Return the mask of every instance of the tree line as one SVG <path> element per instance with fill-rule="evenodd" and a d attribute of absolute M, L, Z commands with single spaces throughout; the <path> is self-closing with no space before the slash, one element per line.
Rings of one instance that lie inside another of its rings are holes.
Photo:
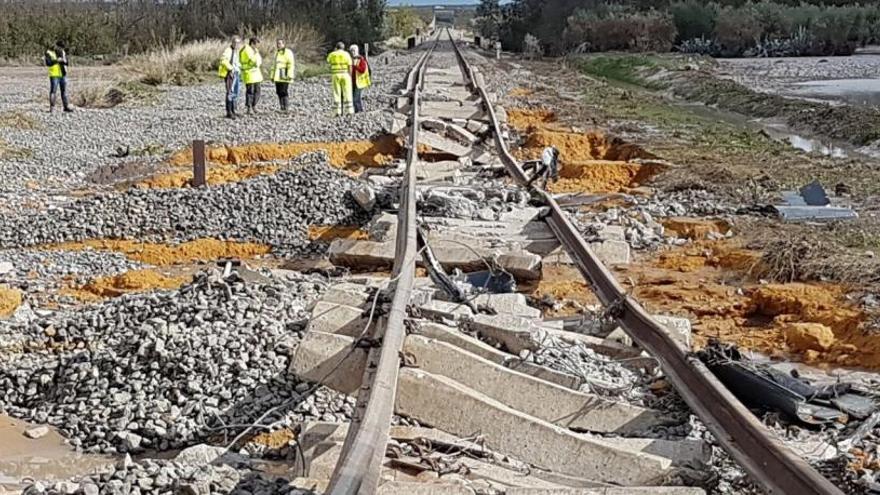
<path fill-rule="evenodd" d="M 498 0 L 481 0 L 477 13 L 476 28 L 481 35 L 502 41 L 505 49 L 520 51 L 539 51 L 554 55 L 570 52 L 627 51 L 679 51 L 717 56 L 789 56 L 851 54 L 856 48 L 880 40 L 880 0 L 868 0 L 858 3 L 845 0 L 586 0 L 517 0 L 501 5 Z"/>
<path fill-rule="evenodd" d="M 329 42 L 341 40 L 348 42 L 374 42 L 382 38 L 386 0 L 116 0 L 111 2 L 98 0 L 0 0 L 0 58 L 19 59 L 39 54 L 58 39 L 66 40 L 71 54 L 83 56 L 102 54 L 123 54 L 144 52 L 159 46 L 171 46 L 188 41 L 225 37 L 235 32 L 254 31 L 280 24 L 311 25 Z"/>

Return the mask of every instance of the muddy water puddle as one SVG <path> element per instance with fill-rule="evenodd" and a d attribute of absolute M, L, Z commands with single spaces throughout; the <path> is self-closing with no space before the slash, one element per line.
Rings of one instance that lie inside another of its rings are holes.
<path fill-rule="evenodd" d="M 24 480 L 37 479 L 47 481 L 59 481 L 100 469 L 115 462 L 114 458 L 101 455 L 78 453 L 69 446 L 58 432 L 50 429 L 49 433 L 39 439 L 30 439 L 24 435 L 25 430 L 37 426 L 0 414 L 0 488 L 13 490 L 21 487 Z"/>
<path fill-rule="evenodd" d="M 783 93 L 792 96 L 811 99 L 829 100 L 864 106 L 875 106 L 880 105 L 880 79 L 849 79 L 817 80 L 792 83 Z"/>
<path fill-rule="evenodd" d="M 698 103 L 677 103 L 677 105 L 700 117 L 732 125 L 737 127 L 764 132 L 772 139 L 786 143 L 792 147 L 807 153 L 816 153 L 834 158 L 846 158 L 861 155 L 869 155 L 871 154 L 848 144 L 817 136 L 813 136 L 798 132 L 792 129 L 783 122 L 776 119 L 754 119 L 744 115 L 708 106 Z"/>

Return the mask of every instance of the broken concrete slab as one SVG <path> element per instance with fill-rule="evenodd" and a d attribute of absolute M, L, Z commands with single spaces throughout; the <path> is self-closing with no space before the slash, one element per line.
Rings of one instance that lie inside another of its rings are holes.
<path fill-rule="evenodd" d="M 466 146 L 471 146 L 476 143 L 479 139 L 474 135 L 463 127 L 453 124 L 449 124 L 446 129 L 446 136 Z"/>
<path fill-rule="evenodd" d="M 692 345 L 692 325 L 689 319 L 681 317 L 677 317 L 668 315 L 653 315 L 654 319 L 667 328 L 673 337 L 684 345 L 687 349 L 691 349 Z"/>
<path fill-rule="evenodd" d="M 776 211 L 777 215 L 781 217 L 783 221 L 793 222 L 804 221 L 828 221 L 854 219 L 858 218 L 858 214 L 850 208 L 826 206 L 791 206 L 775 205 L 771 207 Z"/>
<path fill-rule="evenodd" d="M 431 322 L 418 322 L 418 329 L 417 334 L 447 343 L 495 363 L 534 377 L 574 390 L 579 390 L 582 383 L 582 378 L 547 368 L 498 350 L 493 347 L 454 328 Z"/>
<path fill-rule="evenodd" d="M 518 293 L 509 293 L 505 294 L 481 294 L 473 298 L 472 302 L 479 308 L 487 308 L 499 314 L 504 314 L 517 316 L 525 318 L 540 319 L 542 314 L 539 309 L 529 306 L 525 295 Z"/>
<path fill-rule="evenodd" d="M 414 167 L 417 180 L 429 182 L 434 181 L 450 180 L 450 178 L 461 175 L 462 164 L 457 161 L 441 161 L 437 162 L 417 162 Z"/>
<path fill-rule="evenodd" d="M 590 248 L 605 265 L 611 266 L 616 265 L 629 264 L 631 260 L 631 248 L 628 242 L 619 240 L 610 239 L 608 240 L 588 242 Z M 573 261 L 566 250 L 560 244 L 556 249 L 543 258 L 547 263 L 567 265 L 575 265 Z"/>
<path fill-rule="evenodd" d="M 380 270 L 389 268 L 393 265 L 395 247 L 394 242 L 388 241 L 381 242 L 350 239 L 335 239 L 328 248 L 328 255 L 331 262 L 335 265 L 340 266 L 355 267 L 361 270 Z"/>
<path fill-rule="evenodd" d="M 368 317 L 364 315 L 364 309 L 336 303 L 319 301 L 312 306 L 311 317 L 307 326 L 307 331 L 316 332 L 335 333 L 350 336 L 357 336 L 361 334 L 369 321 Z"/>
<path fill-rule="evenodd" d="M 342 304 L 354 307 L 362 307 L 369 299 L 369 295 L 367 291 L 367 286 L 348 282 L 342 282 L 329 287 L 321 296 L 319 301 L 332 304 Z"/>
<path fill-rule="evenodd" d="M 478 135 L 486 134 L 489 130 L 489 126 L 483 122 L 474 120 L 468 120 L 466 125 L 466 129 L 472 133 Z"/>
<path fill-rule="evenodd" d="M 463 483 L 437 482 L 419 482 L 391 481 L 383 483 L 378 487 L 377 494 L 382 495 L 475 495 L 475 491 Z"/>
<path fill-rule="evenodd" d="M 422 128 L 440 133 L 445 133 L 446 129 L 446 123 L 440 119 L 434 118 L 425 118 L 421 120 L 421 124 Z"/>
<path fill-rule="evenodd" d="M 481 108 L 477 108 L 472 106 L 463 106 L 453 107 L 449 106 L 444 108 L 427 107 L 420 110 L 420 117 L 428 117 L 452 119 L 457 118 L 467 120 L 471 119 L 478 120 L 489 120 Z"/>
<path fill-rule="evenodd" d="M 594 395 L 574 391 L 509 369 L 444 342 L 415 335 L 408 335 L 404 347 L 405 351 L 414 358 L 417 366 L 427 372 L 444 376 L 496 400 L 509 407 L 560 426 L 579 430 L 606 433 L 631 433 L 669 423 L 659 412 L 605 399 Z"/>
<path fill-rule="evenodd" d="M 501 106 L 497 106 L 493 109 L 495 110 L 496 118 L 501 125 L 508 122 L 508 116 L 506 110 Z"/>
<path fill-rule="evenodd" d="M 422 132 L 419 137 L 421 142 L 437 151 L 450 154 L 459 157 L 467 156 L 470 152 L 470 149 L 440 135 L 432 132 Z"/>
<path fill-rule="evenodd" d="M 497 263 L 506 271 L 512 275 L 518 280 L 537 280 L 541 278 L 542 270 L 542 256 L 522 250 L 518 252 L 510 252 L 504 253 L 496 257 Z"/>
<path fill-rule="evenodd" d="M 466 318 L 472 317 L 473 313 L 469 307 L 464 304 L 445 301 L 435 299 L 419 306 L 419 309 L 424 316 L 428 318 L 442 319 L 455 321 L 459 321 Z"/>
<path fill-rule="evenodd" d="M 567 474 L 625 486 L 639 486 L 659 482 L 670 472 L 671 462 L 667 459 L 597 442 L 563 428 L 514 410 L 449 378 L 410 368 L 402 368 L 400 372 L 396 407 L 399 413 L 453 434 L 467 436 L 479 431 L 490 447 L 536 466 Z M 458 407 L 447 407 L 454 403 Z"/>
<path fill-rule="evenodd" d="M 677 340 L 687 349 L 691 349 L 691 322 L 686 318 L 664 315 L 651 315 L 654 319 L 668 330 L 671 336 Z M 606 341 L 612 341 L 625 346 L 633 346 L 633 342 L 631 338 L 624 330 L 618 327 L 611 332 L 606 338 Z"/>
<path fill-rule="evenodd" d="M 311 331 L 306 333 L 294 352 L 288 371 L 301 380 L 323 384 L 335 390 L 348 394 L 355 394 L 360 387 L 367 359 L 367 349 L 354 347 L 355 339 L 347 336 Z"/>
<path fill-rule="evenodd" d="M 613 438 L 614 444 L 620 446 L 625 446 L 629 449 L 660 456 L 671 460 L 676 466 L 696 466 L 705 465 L 711 460 L 712 452 L 711 446 L 703 440 L 691 439 L 676 440 L 641 438 Z M 609 440 L 609 438 L 594 437 L 599 441 Z"/>
<path fill-rule="evenodd" d="M 524 351 L 535 351 L 539 349 L 540 345 L 534 333 L 535 327 L 530 319 L 507 314 L 493 315 L 477 314 L 468 323 L 469 327 L 483 338 L 499 343 L 510 352 L 518 356 Z"/>
<path fill-rule="evenodd" d="M 539 342 L 544 335 L 552 337 L 558 338 L 564 342 L 574 345 L 582 345 L 599 353 L 621 360 L 622 365 L 636 369 L 655 369 L 657 365 L 656 360 L 645 355 L 643 356 L 641 351 L 634 347 L 622 345 L 622 344 L 597 337 L 574 332 L 557 330 L 551 328 L 543 327 L 539 329 L 539 334 L 534 336 Z"/>

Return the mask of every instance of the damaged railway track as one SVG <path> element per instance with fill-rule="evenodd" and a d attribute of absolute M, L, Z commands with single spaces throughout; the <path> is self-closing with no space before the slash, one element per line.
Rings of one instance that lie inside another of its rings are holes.
<path fill-rule="evenodd" d="M 407 154 L 397 200 L 397 215 L 385 219 L 388 240 L 371 244 L 355 240 L 339 241 L 330 251 L 339 261 L 354 256 L 393 266 L 389 280 L 337 285 L 314 307 L 308 331 L 291 365 L 295 374 L 359 397 L 354 419 L 349 426 L 303 432 L 313 443 L 301 442 L 309 457 L 310 477 L 320 478 L 319 458 L 333 459 L 323 472 L 329 480 L 326 494 L 406 493 L 601 493 L 632 493 L 703 494 L 699 488 L 667 486 L 676 462 L 688 457 L 682 449 L 639 437 L 639 432 L 664 423 L 664 417 L 649 409 L 611 402 L 577 389 L 576 377 L 517 359 L 532 346 L 520 328 L 537 311 L 515 297 L 482 296 L 481 300 L 431 300 L 438 287 L 417 281 L 417 259 L 424 254 L 437 254 L 434 265 L 449 265 L 449 256 L 419 241 L 418 187 L 456 186 L 455 174 L 445 175 L 437 170 L 459 166 L 475 140 L 470 127 L 492 137 L 494 161 L 514 180 L 521 194 L 544 207 L 546 225 L 563 248 L 619 326 L 658 363 L 665 376 L 718 441 L 768 494 L 837 494 L 841 491 L 778 441 L 730 391 L 660 323 L 620 286 L 550 193 L 537 187 L 510 152 L 491 95 L 448 31 L 433 39 L 409 74 L 403 108 L 408 108 Z M 436 457 L 414 455 L 416 439 L 428 438 L 435 447 L 474 455 L 457 468 L 438 466 Z M 511 255 L 496 261 L 499 271 L 516 278 L 528 272 L 529 256 Z M 513 353 L 507 355 L 469 335 L 452 330 L 438 321 L 457 324 Z M 434 428 L 392 426 L 395 413 Z M 539 331 L 565 340 L 564 330 L 541 323 Z M 580 435 L 580 431 L 630 436 L 622 440 Z M 434 284 L 443 286 L 444 275 L 427 262 Z M 475 246 L 451 245 L 450 249 L 475 252 Z M 489 308 L 489 314 L 479 314 L 476 307 Z M 446 139 L 437 129 L 460 140 Z"/>

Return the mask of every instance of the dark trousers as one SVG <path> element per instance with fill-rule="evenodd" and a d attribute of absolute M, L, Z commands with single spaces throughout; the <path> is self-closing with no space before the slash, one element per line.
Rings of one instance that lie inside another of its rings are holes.
<path fill-rule="evenodd" d="M 255 83 L 253 84 L 246 84 L 246 106 L 250 108 L 256 108 L 261 92 L 261 83 Z"/>
<path fill-rule="evenodd" d="M 56 95 L 59 89 L 60 90 L 63 108 L 68 109 L 69 107 L 69 103 L 67 94 L 66 77 L 62 76 L 63 77 L 50 77 L 50 93 L 49 97 L 50 101 L 50 108 L 55 106 L 56 102 Z"/>
<path fill-rule="evenodd" d="M 276 95 L 280 98 L 289 96 L 289 84 L 291 83 L 285 82 L 275 82 Z"/>
<path fill-rule="evenodd" d="M 364 112 L 364 108 L 363 104 L 362 95 L 363 90 L 361 88 L 357 88 L 356 83 L 353 87 L 353 99 L 354 109 L 355 113 L 360 113 Z"/>

